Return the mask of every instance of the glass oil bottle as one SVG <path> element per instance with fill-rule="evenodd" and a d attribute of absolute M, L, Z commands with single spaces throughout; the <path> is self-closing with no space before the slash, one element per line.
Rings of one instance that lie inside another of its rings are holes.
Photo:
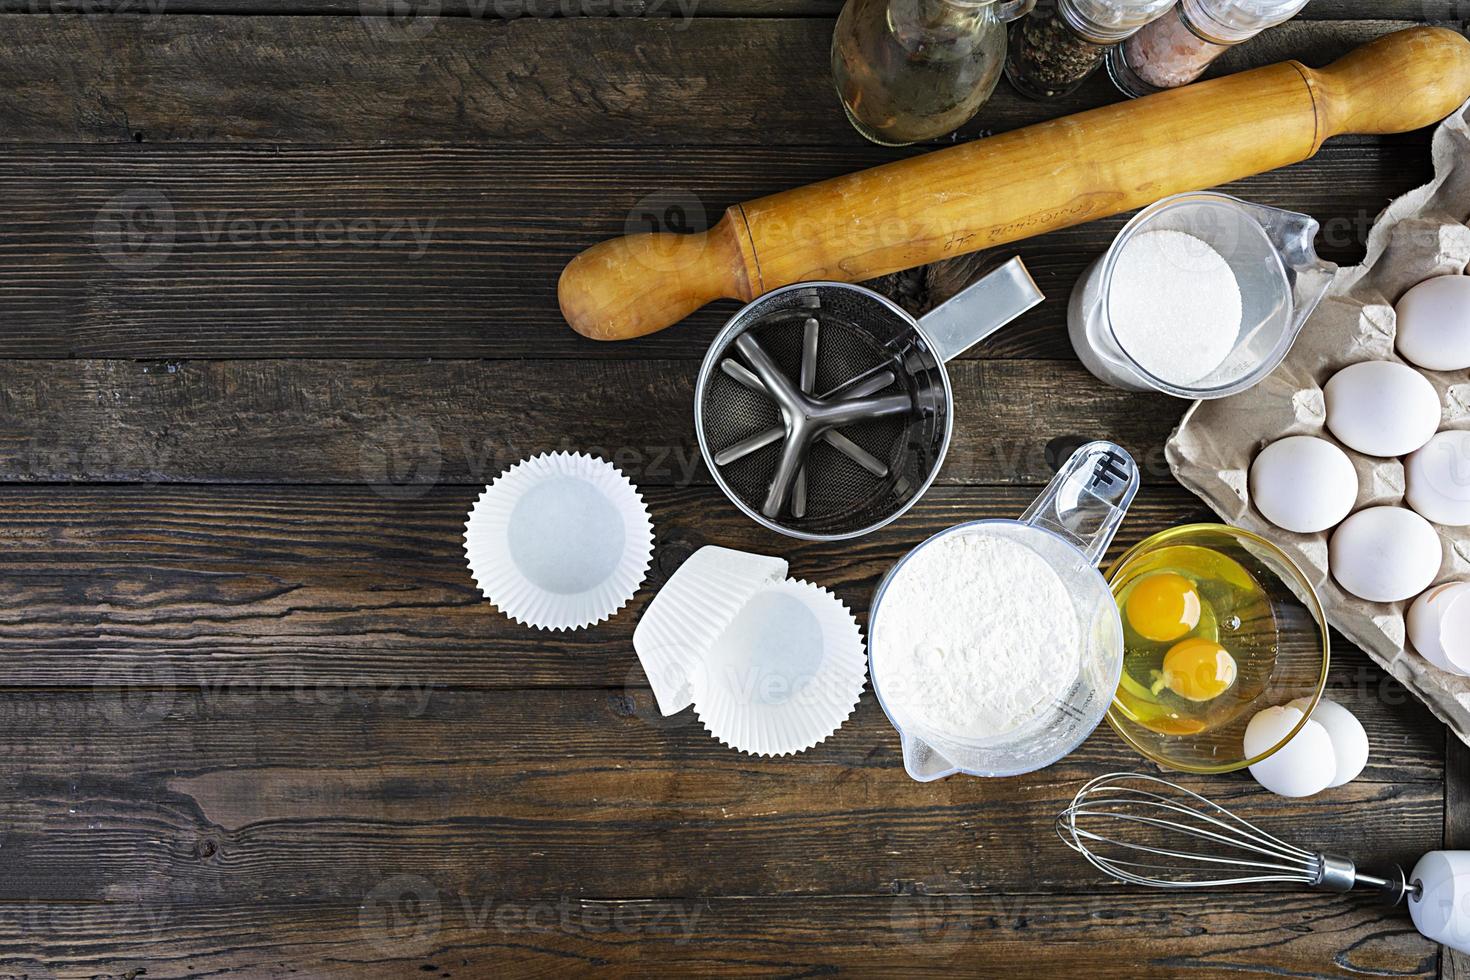
<path fill-rule="evenodd" d="M 905 145 L 948 135 L 971 119 L 989 98 L 1004 70 L 1007 22 L 1028 12 L 1036 0 L 848 0 L 838 19 L 830 52 L 838 96 L 853 126 L 867 139 L 883 145 Z"/>

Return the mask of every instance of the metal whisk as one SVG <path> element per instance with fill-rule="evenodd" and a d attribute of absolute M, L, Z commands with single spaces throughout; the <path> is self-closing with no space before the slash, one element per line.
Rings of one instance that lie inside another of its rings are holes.
<path fill-rule="evenodd" d="M 1062 841 L 1107 875 L 1128 883 L 1158 888 L 1185 889 L 1271 882 L 1295 883 L 1326 891 L 1345 892 L 1357 887 L 1376 889 L 1390 906 L 1419 893 L 1419 883 L 1409 884 L 1400 867 L 1382 875 L 1359 872 L 1353 861 L 1342 856 L 1309 851 L 1287 843 L 1198 794 L 1160 778 L 1137 773 L 1115 773 L 1099 777 L 1084 785 L 1056 820 L 1056 830 Z"/>

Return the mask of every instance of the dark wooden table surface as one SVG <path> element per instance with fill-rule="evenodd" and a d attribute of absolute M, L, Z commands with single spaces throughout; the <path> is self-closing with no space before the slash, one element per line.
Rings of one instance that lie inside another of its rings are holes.
<path fill-rule="evenodd" d="M 534 0 L 475 0 L 405 0 L 393 18 L 363 16 L 356 0 L 0 0 L 0 684 L 0 976 L 556 976 L 602 966 L 635 973 L 816 975 L 843 970 L 1074 976 L 1203 975 L 1466 975 L 1467 969 L 1372 901 L 1266 888 L 1184 897 L 1110 886 L 1054 839 L 1051 816 L 1088 776 L 1141 765 L 1105 727 L 1066 761 L 1024 778 L 913 783 L 903 772 L 896 736 L 869 692 L 837 736 L 798 757 L 762 761 L 719 746 L 688 714 L 659 717 L 629 641 L 644 603 L 690 551 L 710 542 L 789 557 L 793 574 L 832 588 L 862 616 L 878 575 L 923 535 L 964 518 L 1017 515 L 1049 475 L 1048 446 L 1067 437 L 1114 437 L 1147 463 L 1148 480 L 1119 544 L 1207 512 L 1169 478 L 1160 450 L 1183 405 L 1104 389 L 1077 365 L 1063 331 L 1067 291 L 1124 220 L 1108 220 L 1018 244 L 1049 300 L 954 366 L 960 423 L 941 482 L 903 521 L 852 544 L 807 544 L 770 535 L 736 513 L 699 465 L 690 409 L 697 359 L 733 303 L 708 308 L 674 330 L 621 346 L 583 342 L 562 324 L 553 295 L 559 267 L 580 249 L 648 219 L 691 228 L 741 199 L 915 153 L 866 145 L 848 127 L 830 89 L 827 48 L 838 0 Z M 480 485 L 522 456 L 562 448 L 604 453 L 643 488 L 658 527 L 654 569 L 638 600 L 608 624 L 567 636 L 519 629 L 477 596 L 459 549 L 462 520 Z M 1339 640 L 1329 689 L 1368 725 L 1373 758 L 1359 781 L 1303 802 L 1272 798 L 1244 775 L 1209 780 L 1210 792 L 1302 841 L 1403 862 L 1440 845 L 1470 846 L 1470 753 L 1359 652 Z M 1242 197 L 1314 214 L 1327 258 L 1355 262 L 1376 211 L 1429 176 L 1428 134 L 1336 140 L 1311 161 L 1231 186 Z M 1460 0 L 1314 0 L 1301 19 L 1230 54 L 1232 68 L 1294 55 L 1314 64 L 1407 21 L 1458 22 Z M 1026 104 L 1003 85 L 964 138 L 1117 100 L 1100 77 L 1057 105 Z M 966 278 L 967 263 L 887 280 L 882 286 L 919 310 Z"/>

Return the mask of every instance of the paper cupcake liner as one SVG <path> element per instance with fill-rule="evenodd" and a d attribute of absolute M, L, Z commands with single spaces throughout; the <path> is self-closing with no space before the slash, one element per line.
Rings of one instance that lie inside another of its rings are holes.
<path fill-rule="evenodd" d="M 690 675 L 749 598 L 767 584 L 784 579 L 788 566 L 784 560 L 708 545 L 688 557 L 649 604 L 633 634 L 633 643 L 663 715 L 675 714 L 692 704 Z"/>
<path fill-rule="evenodd" d="M 511 466 L 483 491 L 469 513 L 463 543 L 470 572 L 482 594 L 508 617 L 530 627 L 548 630 L 578 629 L 600 622 L 614 614 L 634 596 L 650 564 L 654 532 L 649 514 L 633 484 L 614 466 L 593 456 L 561 452 L 541 455 Z"/>
<path fill-rule="evenodd" d="M 696 713 L 710 734 L 728 746 L 753 755 L 774 756 L 807 750 L 833 734 L 853 712 L 866 681 L 866 654 L 861 632 L 851 612 L 831 592 L 803 581 L 788 580 L 770 585 L 754 594 L 720 636 L 690 680 Z"/>

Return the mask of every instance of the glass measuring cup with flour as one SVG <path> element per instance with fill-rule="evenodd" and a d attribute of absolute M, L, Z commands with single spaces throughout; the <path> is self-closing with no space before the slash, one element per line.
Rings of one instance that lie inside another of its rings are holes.
<path fill-rule="evenodd" d="M 1139 391 L 1153 390 L 1188 399 L 1213 399 L 1235 394 L 1257 384 L 1281 363 L 1330 284 L 1337 266 L 1317 258 L 1313 242 L 1319 226 L 1310 216 L 1249 203 L 1224 194 L 1201 192 L 1166 197 L 1136 214 L 1075 285 L 1068 307 L 1068 333 L 1079 358 L 1096 377 L 1116 387 Z"/>
<path fill-rule="evenodd" d="M 1136 465 L 1125 449 L 1101 440 L 1079 448 L 1019 520 L 983 520 L 957 525 L 927 539 L 902 558 L 880 583 L 871 608 L 869 637 L 870 676 L 877 698 L 900 735 L 906 771 L 916 780 L 928 781 L 959 772 L 991 777 L 1018 774 L 1047 766 L 1074 750 L 1100 723 L 1118 686 L 1123 660 L 1123 630 L 1115 601 L 1096 565 L 1122 521 L 1140 482 Z"/>

